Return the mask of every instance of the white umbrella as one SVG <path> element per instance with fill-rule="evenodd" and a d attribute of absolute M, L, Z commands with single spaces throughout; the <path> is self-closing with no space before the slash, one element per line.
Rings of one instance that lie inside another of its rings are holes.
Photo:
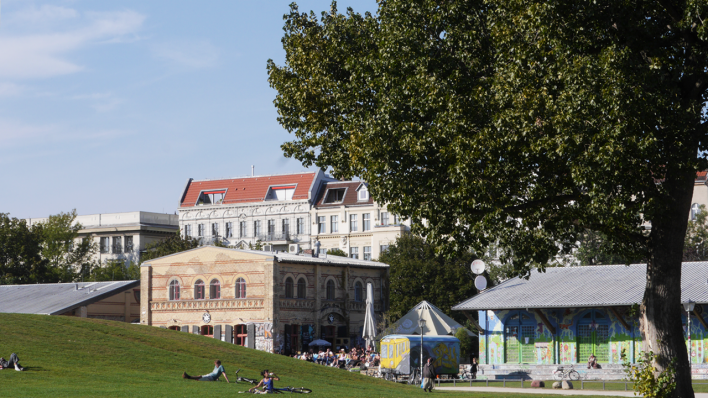
<path fill-rule="evenodd" d="M 376 334 L 375 317 L 374 311 L 373 292 L 373 287 L 371 283 L 367 283 L 367 287 L 366 310 L 362 337 L 366 340 L 367 347 L 371 347 L 375 338 Z"/>
<path fill-rule="evenodd" d="M 309 346 L 329 346 L 332 344 L 328 342 L 328 341 L 320 339 L 316 340 L 315 340 L 310 343 L 309 342 Z"/>

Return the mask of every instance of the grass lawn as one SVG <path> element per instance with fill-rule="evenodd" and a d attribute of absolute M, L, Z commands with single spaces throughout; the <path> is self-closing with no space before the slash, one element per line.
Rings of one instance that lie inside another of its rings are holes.
<path fill-rule="evenodd" d="M 170 330 L 108 321 L 56 316 L 0 314 L 0 356 L 7 358 L 15 351 L 28 371 L 19 372 L 9 369 L 0 371 L 0 390 L 4 396 L 29 397 L 165 397 L 230 396 L 246 389 L 251 385 L 221 382 L 201 382 L 181 379 L 183 370 L 193 376 L 212 372 L 214 359 L 220 358 L 230 378 L 239 367 L 243 376 L 257 378 L 260 370 L 267 368 L 281 376 L 281 381 L 276 383 L 276 387 L 292 386 L 310 388 L 314 392 L 309 396 L 334 397 L 402 397 L 429 396 L 416 387 L 384 381 L 337 369 L 332 369 L 290 358 L 239 347 L 209 338 Z M 539 397 L 543 395 L 524 394 L 451 392 L 435 391 L 434 395 L 450 397 Z"/>

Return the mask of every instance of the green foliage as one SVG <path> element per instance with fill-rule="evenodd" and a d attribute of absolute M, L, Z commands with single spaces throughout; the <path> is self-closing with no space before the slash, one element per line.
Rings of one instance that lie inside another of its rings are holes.
<path fill-rule="evenodd" d="M 463 358 L 469 358 L 472 353 L 473 355 L 472 349 L 473 351 L 473 344 L 471 339 L 468 334 L 469 330 L 465 328 L 460 328 L 456 331 L 454 336 L 458 338 L 460 342 L 460 356 Z"/>
<path fill-rule="evenodd" d="M 94 267 L 91 271 L 89 277 L 83 280 L 100 281 L 109 281 L 132 280 L 140 280 L 140 267 L 131 261 L 127 266 L 124 261 L 118 260 L 105 262 L 107 263 L 102 266 Z"/>
<path fill-rule="evenodd" d="M 390 308 L 389 313 L 394 322 L 407 313 L 410 309 L 421 301 L 426 300 L 439 308 L 458 322 L 463 324 L 467 318 L 458 312 L 452 312 L 451 307 L 475 294 L 474 277 L 469 268 L 470 264 L 475 258 L 474 254 L 468 253 L 449 259 L 436 253 L 436 247 L 419 236 L 411 234 L 403 234 L 380 256 L 379 261 L 388 264 L 390 268 L 390 291 L 389 296 Z"/>
<path fill-rule="evenodd" d="M 694 220 L 689 221 L 686 234 L 684 246 L 684 252 L 683 257 L 684 261 L 703 261 L 708 260 L 708 214 L 705 205 L 700 205 L 699 210 Z"/>
<path fill-rule="evenodd" d="M 188 237 L 183 237 L 181 233 L 177 232 L 167 238 L 147 245 L 145 249 L 145 253 L 142 253 L 140 259 L 141 263 L 153 259 L 195 248 L 199 246 L 199 242 L 196 238 Z"/>
<path fill-rule="evenodd" d="M 257 240 L 254 246 L 250 241 L 248 244 L 248 248 L 251 250 L 262 251 L 263 249 L 263 244 L 261 240 Z"/>
<path fill-rule="evenodd" d="M 42 234 L 43 242 L 41 255 L 49 261 L 52 271 L 57 274 L 57 282 L 70 282 L 75 280 L 85 271 L 98 266 L 92 258 L 97 249 L 91 238 L 79 239 L 79 231 L 83 228 L 81 224 L 74 222 L 77 216 L 76 210 L 66 213 L 62 212 L 56 215 L 50 215 L 47 221 L 42 224 Z"/>
<path fill-rule="evenodd" d="M 581 265 L 597 265 L 620 264 L 629 264 L 641 260 L 641 258 L 635 258 L 629 257 L 625 254 L 617 252 L 619 248 L 612 244 L 612 241 L 607 238 L 605 234 L 591 230 L 587 230 L 580 238 L 580 244 L 575 255 Z"/>
<path fill-rule="evenodd" d="M 0 284 L 19 284 L 56 282 L 57 273 L 51 272 L 48 260 L 42 257 L 43 232 L 42 224 L 28 227 L 25 221 L 12 218 L 6 213 L 0 213 Z"/>
<path fill-rule="evenodd" d="M 659 372 L 655 364 L 659 357 L 652 352 L 642 352 L 636 364 L 632 364 L 628 361 L 623 348 L 622 352 L 623 366 L 628 380 L 632 381 L 634 390 L 636 395 L 648 398 L 668 398 L 672 397 L 676 388 L 676 384 L 675 357 L 671 360 L 670 365 L 665 367 L 663 371 Z"/>
<path fill-rule="evenodd" d="M 342 250 L 338 248 L 334 248 L 332 249 L 328 249 L 327 251 L 327 255 L 330 256 L 330 255 L 333 256 L 348 257 L 346 253 Z"/>

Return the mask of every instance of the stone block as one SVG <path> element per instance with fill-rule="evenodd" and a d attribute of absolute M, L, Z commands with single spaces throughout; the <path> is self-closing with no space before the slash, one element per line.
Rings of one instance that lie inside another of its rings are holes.
<path fill-rule="evenodd" d="M 567 390 L 569 389 L 573 389 L 573 385 L 572 382 L 565 380 L 563 381 L 562 382 L 562 389 Z"/>
<path fill-rule="evenodd" d="M 534 388 L 545 388 L 545 384 L 544 381 L 540 380 L 533 380 L 531 383 L 531 387 Z"/>
<path fill-rule="evenodd" d="M 562 387 L 562 383 L 559 381 L 557 381 L 552 384 L 552 388 L 557 389 L 561 389 Z"/>

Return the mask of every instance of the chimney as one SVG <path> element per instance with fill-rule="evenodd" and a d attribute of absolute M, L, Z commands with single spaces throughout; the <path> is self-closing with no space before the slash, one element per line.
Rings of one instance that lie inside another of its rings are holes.
<path fill-rule="evenodd" d="M 251 166 L 252 176 L 254 176 L 254 165 Z"/>

